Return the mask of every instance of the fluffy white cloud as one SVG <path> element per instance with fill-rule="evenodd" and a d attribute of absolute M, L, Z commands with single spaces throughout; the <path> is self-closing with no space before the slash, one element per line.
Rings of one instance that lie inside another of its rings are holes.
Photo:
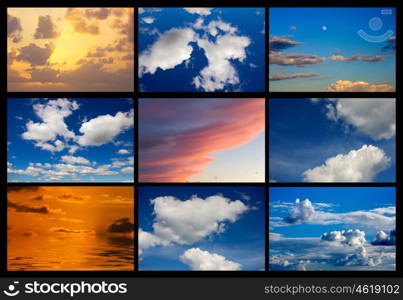
<path fill-rule="evenodd" d="M 152 233 L 144 232 L 141 228 L 139 232 L 142 236 L 139 242 L 139 248 L 145 249 L 151 246 L 162 245 L 167 245 L 174 243 L 185 245 L 189 245 L 209 236 L 214 233 L 219 234 L 225 231 L 225 226 L 226 222 L 235 222 L 244 213 L 250 208 L 241 201 L 237 200 L 233 201 L 220 195 L 215 195 L 204 199 L 194 196 L 190 199 L 182 201 L 171 196 L 158 197 L 150 201 L 154 207 L 153 213 L 155 216 Z"/>
<path fill-rule="evenodd" d="M 285 219 L 286 222 L 292 224 L 296 224 L 300 223 L 304 221 L 309 221 L 315 213 L 315 210 L 310 200 L 306 199 L 302 201 L 299 200 L 301 199 L 296 199 L 295 203 L 295 207 L 291 207 L 290 214 Z"/>
<path fill-rule="evenodd" d="M 63 155 L 61 158 L 62 161 L 71 164 L 82 164 L 87 165 L 91 164 L 91 162 L 85 158 L 80 156 L 75 156 Z"/>
<path fill-rule="evenodd" d="M 358 229 L 354 230 L 350 229 L 348 230 L 338 231 L 334 231 L 329 233 L 325 233 L 321 236 L 321 240 L 328 241 L 332 241 L 330 242 L 336 241 L 341 242 L 350 246 L 355 247 L 362 246 L 364 245 L 366 241 L 365 236 L 365 232 Z"/>
<path fill-rule="evenodd" d="M 108 115 L 102 115 L 83 123 L 79 130 L 83 135 L 78 137 L 77 141 L 80 145 L 85 146 L 99 146 L 109 142 L 113 140 L 117 136 L 124 131 L 133 126 L 134 121 L 133 117 L 134 111 L 132 110 L 129 112 L 119 112 L 114 115 L 116 116 Z"/>
<path fill-rule="evenodd" d="M 158 68 L 165 70 L 173 68 L 190 58 L 193 48 L 189 43 L 195 40 L 195 34 L 193 30 L 189 28 L 181 29 L 173 28 L 160 35 L 157 41 L 147 49 L 142 52 L 139 57 L 139 77 L 147 73 L 154 74 Z"/>
<path fill-rule="evenodd" d="M 363 145 L 360 149 L 351 151 L 345 155 L 341 154 L 327 159 L 323 165 L 307 170 L 303 172 L 303 180 L 307 182 L 371 182 L 377 174 L 381 172 L 390 166 L 390 158 L 386 156 L 383 150 L 375 146 L 369 145 Z"/>
<path fill-rule="evenodd" d="M 196 88 L 209 92 L 217 90 L 224 89 L 226 85 L 234 85 L 239 83 L 239 77 L 237 72 L 230 60 L 238 60 L 242 63 L 246 57 L 246 53 L 245 49 L 249 46 L 251 42 L 249 38 L 245 36 L 238 36 L 233 34 L 227 33 L 216 38 L 215 42 L 211 42 L 206 38 L 200 38 L 197 42 L 198 46 L 203 49 L 208 60 L 208 66 L 207 66 L 201 70 L 199 75 L 193 78 L 193 83 Z"/>
<path fill-rule="evenodd" d="M 375 238 L 371 243 L 373 245 L 396 245 L 396 231 L 394 230 L 390 231 L 390 233 L 389 235 L 383 231 L 381 230 L 382 231 L 378 231 Z"/>
<path fill-rule="evenodd" d="M 154 23 L 155 19 L 152 17 L 144 17 L 143 16 L 142 21 L 147 24 L 151 24 Z"/>
<path fill-rule="evenodd" d="M 326 88 L 325 91 L 330 92 L 391 92 L 395 91 L 395 88 L 388 84 L 373 84 L 362 81 L 353 81 L 343 80 L 339 80 L 334 83 L 333 83 Z"/>
<path fill-rule="evenodd" d="M 328 118 L 335 121 L 342 120 L 347 124 L 351 125 L 358 129 L 362 133 L 367 135 L 376 140 L 393 138 L 395 136 L 396 126 L 396 116 L 395 103 L 396 99 L 382 99 L 384 98 L 358 99 L 341 98 L 339 99 L 327 99 L 331 102 L 326 105 Z"/>
<path fill-rule="evenodd" d="M 204 16 L 210 15 L 211 13 L 212 8 L 204 7 L 200 8 L 192 7 L 184 7 L 183 9 L 189 13 L 194 14 L 196 14 Z"/>
<path fill-rule="evenodd" d="M 184 252 L 180 257 L 181 262 L 188 265 L 192 270 L 213 271 L 231 271 L 241 270 L 241 265 L 238 263 L 227 259 L 223 256 L 215 253 L 211 253 L 207 251 L 204 251 L 198 248 L 191 248 Z"/>

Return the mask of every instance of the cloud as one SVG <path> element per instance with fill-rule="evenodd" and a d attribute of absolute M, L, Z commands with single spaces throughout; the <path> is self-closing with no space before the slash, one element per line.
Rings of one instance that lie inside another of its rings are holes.
<path fill-rule="evenodd" d="M 129 218 L 123 218 L 116 220 L 115 222 L 108 227 L 108 231 L 112 233 L 129 233 L 134 232 L 134 225 L 130 220 Z"/>
<path fill-rule="evenodd" d="M 339 231 L 335 231 L 328 233 L 323 233 L 320 240 L 333 242 L 335 241 L 343 243 L 353 247 L 357 247 L 362 246 L 364 245 L 366 241 L 365 236 L 365 232 L 358 229 L 353 230 L 351 229 L 347 230 Z"/>
<path fill-rule="evenodd" d="M 21 41 L 22 39 L 22 29 L 23 31 L 21 24 L 20 19 L 17 17 L 7 14 L 7 37 L 11 39 L 13 41 L 11 42 L 17 43 Z"/>
<path fill-rule="evenodd" d="M 391 50 L 395 51 L 396 49 L 396 36 L 394 36 L 390 37 L 386 42 L 386 45 L 381 49 L 383 50 Z"/>
<path fill-rule="evenodd" d="M 156 18 L 150 17 L 144 17 L 141 19 L 144 23 L 149 24 L 150 24 L 154 23 L 155 19 Z"/>
<path fill-rule="evenodd" d="M 48 206 L 30 206 L 13 202 L 9 200 L 8 203 L 8 207 L 11 208 L 15 209 L 16 212 L 29 213 L 47 214 L 51 213 L 51 211 Z"/>
<path fill-rule="evenodd" d="M 323 165 L 304 171 L 302 175 L 305 182 L 372 182 L 377 175 L 389 167 L 391 159 L 387 157 L 382 149 L 372 145 L 363 145 L 360 149 L 352 150 L 345 155 L 341 154 L 327 159 Z"/>
<path fill-rule="evenodd" d="M 340 98 L 336 99 L 329 99 L 330 103 L 326 105 L 327 113 L 328 118 L 334 121 L 342 120 L 347 124 L 355 127 L 362 133 L 376 140 L 394 138 L 396 131 L 396 112 L 395 107 L 396 99 L 385 99 L 381 98 L 361 99 Z"/>
<path fill-rule="evenodd" d="M 39 16 L 38 19 L 38 26 L 36 29 L 34 36 L 35 39 L 53 39 L 59 36 L 60 32 L 59 33 L 56 26 L 52 21 L 52 20 L 51 16 L 47 15 L 45 16 Z"/>
<path fill-rule="evenodd" d="M 189 13 L 192 14 L 197 14 L 202 16 L 206 16 L 210 15 L 213 8 L 203 7 L 204 8 L 188 7 L 184 7 L 183 9 Z"/>
<path fill-rule="evenodd" d="M 83 135 L 78 136 L 78 143 L 82 146 L 99 146 L 110 142 L 117 136 L 126 130 L 133 126 L 134 121 L 133 117 L 134 111 L 132 110 L 129 112 L 117 112 L 115 116 L 109 115 L 102 115 L 83 123 L 79 130 Z"/>
<path fill-rule="evenodd" d="M 14 58 L 18 61 L 23 61 L 27 62 L 31 64 L 31 66 L 45 65 L 50 57 L 54 49 L 54 48 L 53 44 L 49 43 L 44 46 L 44 48 L 38 46 L 32 43 L 28 45 L 18 49 L 19 54 Z"/>
<path fill-rule="evenodd" d="M 61 227 L 55 227 L 50 229 L 51 232 L 67 234 L 95 234 L 95 232 L 94 230 L 84 229 L 77 229 L 79 230 L 73 229 L 69 229 Z"/>
<path fill-rule="evenodd" d="M 246 58 L 246 49 L 250 44 L 251 42 L 249 38 L 245 36 L 239 36 L 232 34 L 225 34 L 217 37 L 215 42 L 211 42 L 206 38 L 199 38 L 197 41 L 198 46 L 203 49 L 208 61 L 208 65 L 200 71 L 199 75 L 193 78 L 193 84 L 197 88 L 207 92 L 210 92 L 223 89 L 228 85 L 235 85 L 240 83 L 238 74 L 234 66 L 231 61 L 236 60 L 243 62 Z"/>
<path fill-rule="evenodd" d="M 392 230 L 389 235 L 383 231 L 381 230 L 376 233 L 376 237 L 375 238 L 371 243 L 373 245 L 380 245 L 385 246 L 396 245 L 396 230 Z"/>
<path fill-rule="evenodd" d="M 233 223 L 237 221 L 239 217 L 249 209 L 242 201 L 238 200 L 233 201 L 220 195 L 214 195 L 204 199 L 194 196 L 187 200 L 183 201 L 171 196 L 162 196 L 151 200 L 154 215 L 153 232 L 146 232 L 140 228 L 139 233 L 139 247 L 143 250 L 153 246 L 162 245 L 166 246 L 175 243 L 182 245 L 189 245 L 201 240 L 213 234 L 219 234 L 225 231 L 225 226 L 227 222 Z"/>
<path fill-rule="evenodd" d="M 192 270 L 211 271 L 234 271 L 241 270 L 241 265 L 233 261 L 228 260 L 223 256 L 215 253 L 211 253 L 207 251 L 204 251 L 198 248 L 192 248 L 185 251 L 180 257 L 180 261 L 189 266 Z"/>
<path fill-rule="evenodd" d="M 67 163 L 74 164 L 82 164 L 87 165 L 91 164 L 91 162 L 85 158 L 80 156 L 77 156 L 63 155 L 61 158 L 62 161 Z"/>
<path fill-rule="evenodd" d="M 295 202 L 295 207 L 292 208 L 289 215 L 283 220 L 286 222 L 292 224 L 298 224 L 304 221 L 308 221 L 311 219 L 315 212 L 315 210 L 311 203 L 309 199 L 306 199 L 302 201 L 299 200 L 301 199 L 296 199 Z"/>
<path fill-rule="evenodd" d="M 373 63 L 374 62 L 379 62 L 383 60 L 389 56 L 381 56 L 377 55 L 375 56 L 368 54 L 357 54 L 347 57 L 345 57 L 341 55 L 331 55 L 333 56 L 329 57 L 329 60 L 334 61 L 343 61 L 341 62 L 348 61 L 364 61 Z"/>
<path fill-rule="evenodd" d="M 270 38 L 269 43 L 269 47 L 270 51 L 279 51 L 287 49 L 292 47 L 297 46 L 303 44 L 300 42 L 294 41 L 286 38 L 274 36 Z"/>
<path fill-rule="evenodd" d="M 185 181 L 190 177 L 201 172 L 201 168 L 213 160 L 209 155 L 215 152 L 234 148 L 248 143 L 264 131 L 264 99 L 220 99 L 220 101 L 203 101 L 177 100 L 172 101 L 158 100 L 145 100 L 140 112 L 139 161 L 139 168 L 140 181 L 170 182 L 174 181 L 181 182 Z M 162 124 L 166 130 L 162 131 L 155 124 Z M 178 114 L 184 117 L 181 119 L 176 118 Z M 159 114 L 154 113 L 159 110 Z"/>
<path fill-rule="evenodd" d="M 123 155 L 129 154 L 130 152 L 128 150 L 124 149 L 120 149 L 117 153 Z"/>
<path fill-rule="evenodd" d="M 188 28 L 183 29 L 173 28 L 160 35 L 157 41 L 139 55 L 139 74 L 140 78 L 144 74 L 154 74 L 157 70 L 159 68 L 163 70 L 172 69 L 186 60 L 190 58 L 193 48 L 189 43 L 195 40 L 195 34 L 192 29 Z"/>
<path fill-rule="evenodd" d="M 104 8 L 96 8 L 86 9 L 84 14 L 86 18 L 92 19 L 90 18 L 101 20 L 107 19 L 110 14 L 112 10 L 112 8 L 108 8 L 102 7 Z"/>
<path fill-rule="evenodd" d="M 375 84 L 369 83 L 362 81 L 353 81 L 343 80 L 339 80 L 334 83 L 330 84 L 326 89 L 325 87 L 325 91 L 330 92 L 391 92 L 395 91 L 395 88 L 388 84 Z"/>
<path fill-rule="evenodd" d="M 59 136 L 68 139 L 73 139 L 75 136 L 74 132 L 70 131 L 64 121 L 65 118 L 71 115 L 73 111 L 77 110 L 79 106 L 76 101 L 70 101 L 67 99 L 60 98 L 56 100 L 50 100 L 45 104 L 34 104 L 33 108 L 36 115 L 42 122 L 37 123 L 30 120 L 26 124 L 26 131 L 22 134 L 22 138 L 26 140 L 32 140 L 36 142 L 35 146 L 39 147 L 45 150 L 54 151 L 60 151 L 64 149 L 64 145 L 62 141 L 55 139 Z M 47 143 L 45 143 L 50 141 L 54 141 L 54 145 Z"/>
<path fill-rule="evenodd" d="M 315 77 L 319 75 L 318 73 L 301 73 L 291 74 L 275 73 L 277 74 L 269 75 L 269 80 L 274 81 L 291 79 L 300 78 L 308 78 Z"/>
<path fill-rule="evenodd" d="M 322 57 L 312 54 L 293 53 L 289 54 L 285 54 L 281 52 L 275 51 L 271 51 L 269 54 L 269 63 L 271 64 L 275 64 L 283 66 L 287 66 L 294 65 L 299 67 L 303 67 L 307 65 L 317 64 L 326 60 L 324 57 Z"/>
<path fill-rule="evenodd" d="M 81 196 L 74 194 L 69 193 L 66 193 L 59 195 L 56 197 L 58 201 L 66 203 L 81 204 L 82 202 L 90 198 L 87 196 Z"/>
<path fill-rule="evenodd" d="M 85 17 L 85 10 L 78 8 L 68 8 L 66 13 L 65 18 L 70 21 L 70 22 L 74 28 L 75 31 L 79 33 L 87 33 L 93 35 L 98 35 L 99 33 L 99 27 L 97 23 L 97 22 L 88 23 Z"/>

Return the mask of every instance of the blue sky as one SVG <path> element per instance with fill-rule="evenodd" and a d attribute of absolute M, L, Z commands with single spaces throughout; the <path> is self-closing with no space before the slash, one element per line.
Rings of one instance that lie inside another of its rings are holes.
<path fill-rule="evenodd" d="M 389 187 L 272 187 L 269 191 L 270 202 L 269 211 L 270 240 L 269 244 L 270 264 L 270 270 L 387 270 L 394 269 L 395 259 L 395 237 L 391 231 L 395 230 L 396 202 L 395 188 Z"/>
<path fill-rule="evenodd" d="M 281 182 L 395 182 L 395 163 L 395 99 L 338 99 L 334 98 L 330 99 L 278 98 L 269 100 L 269 166 L 270 180 Z"/>
<path fill-rule="evenodd" d="M 8 100 L 8 182 L 43 182 L 52 181 L 59 182 L 82 181 L 114 182 L 133 181 L 133 137 L 134 133 L 133 128 L 133 100 L 117 98 L 53 98 L 13 98 Z"/>
<path fill-rule="evenodd" d="M 234 91 L 264 91 L 265 71 L 264 58 L 265 40 L 264 23 L 265 15 L 264 8 L 139 8 L 139 86 L 142 91 L 204 91 L 211 92 Z"/>
<path fill-rule="evenodd" d="M 393 91 L 395 87 L 395 71 L 396 67 L 395 46 L 396 27 L 395 20 L 395 10 L 388 8 L 269 8 L 270 32 L 270 91 L 373 91 Z"/>
<path fill-rule="evenodd" d="M 238 186 L 234 187 L 222 186 L 163 186 L 139 187 L 139 224 L 140 270 L 189 270 L 193 269 L 212 270 L 259 270 L 264 269 L 264 251 L 265 246 L 264 233 L 264 187 Z M 180 258 L 188 252 L 188 259 Z"/>

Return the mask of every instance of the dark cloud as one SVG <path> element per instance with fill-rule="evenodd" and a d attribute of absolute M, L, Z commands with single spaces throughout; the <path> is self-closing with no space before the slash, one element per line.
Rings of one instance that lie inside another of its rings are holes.
<path fill-rule="evenodd" d="M 46 44 L 44 48 L 42 48 L 32 43 L 27 46 L 23 47 L 19 49 L 19 55 L 16 56 L 16 60 L 19 61 L 24 61 L 29 63 L 33 66 L 42 65 L 46 65 L 48 60 L 52 53 L 54 48 L 53 44 L 49 43 L 50 44 Z"/>
<path fill-rule="evenodd" d="M 312 54 L 305 54 L 299 53 L 285 54 L 281 52 L 271 51 L 269 54 L 269 63 L 272 64 L 276 64 L 286 66 L 293 65 L 301 67 L 308 65 L 315 64 L 322 62 L 326 59 L 325 58 Z"/>
<path fill-rule="evenodd" d="M 134 224 L 130 222 L 130 219 L 128 218 L 123 218 L 116 220 L 114 223 L 109 226 L 108 231 L 112 233 L 129 233 L 134 232 Z"/>
<path fill-rule="evenodd" d="M 111 12 L 112 10 L 112 8 L 93 8 L 85 10 L 85 17 L 90 18 L 94 18 L 99 20 L 103 20 L 107 18 Z"/>
<path fill-rule="evenodd" d="M 277 74 L 269 75 L 269 80 L 271 81 L 275 81 L 291 79 L 300 78 L 308 78 L 315 77 L 319 75 L 318 73 L 301 73 L 291 74 L 275 73 Z"/>
<path fill-rule="evenodd" d="M 382 231 L 377 232 L 375 239 L 370 243 L 373 245 L 378 245 L 389 246 L 396 245 L 396 230 L 392 230 L 389 235 Z"/>
<path fill-rule="evenodd" d="M 10 208 L 14 208 L 16 212 L 29 213 L 30 213 L 49 214 L 50 212 L 49 208 L 46 206 L 42 206 L 38 207 L 23 205 L 25 204 L 20 204 L 10 201 L 8 201 L 8 207 Z"/>
<path fill-rule="evenodd" d="M 390 37 L 386 42 L 386 44 L 382 49 L 382 50 L 387 51 L 387 50 L 391 50 L 395 51 L 396 49 L 396 36 L 394 36 Z"/>
<path fill-rule="evenodd" d="M 51 228 L 50 231 L 58 233 L 62 233 L 83 234 L 95 233 L 94 232 L 93 230 L 81 229 L 76 230 L 74 229 L 70 229 L 59 227 L 54 227 L 56 228 Z"/>
<path fill-rule="evenodd" d="M 38 195 L 38 196 L 31 197 L 30 200 L 33 201 L 42 201 L 44 199 L 42 195 Z"/>
<path fill-rule="evenodd" d="M 37 186 L 10 186 L 7 188 L 8 192 L 28 191 L 33 192 L 40 190 L 41 187 Z"/>
<path fill-rule="evenodd" d="M 51 16 L 47 15 L 45 16 L 39 16 L 38 21 L 38 26 L 34 35 L 35 40 L 36 39 L 51 39 L 55 38 L 59 36 L 60 32 L 57 31 L 57 27 L 56 26 L 52 21 L 52 20 Z"/>
<path fill-rule="evenodd" d="M 269 41 L 269 47 L 270 51 L 278 51 L 290 48 L 291 47 L 297 46 L 302 44 L 303 43 L 299 42 L 280 37 L 273 36 Z"/>
<path fill-rule="evenodd" d="M 22 34 L 21 36 L 22 29 L 21 22 L 20 24 L 20 19 L 17 17 L 7 14 L 7 37 L 11 39 L 14 43 L 20 42 L 22 39 Z"/>
<path fill-rule="evenodd" d="M 93 35 L 98 35 L 99 33 L 99 28 L 97 23 L 96 22 L 90 23 L 89 24 L 85 18 L 84 10 L 83 10 L 79 8 L 68 8 L 65 17 L 73 26 L 75 31 L 79 33 L 87 33 Z"/>

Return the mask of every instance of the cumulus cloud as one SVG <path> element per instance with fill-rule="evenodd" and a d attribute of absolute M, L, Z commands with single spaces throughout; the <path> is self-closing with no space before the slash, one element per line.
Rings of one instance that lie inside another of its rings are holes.
<path fill-rule="evenodd" d="M 376 237 L 375 238 L 371 243 L 373 245 L 381 245 L 385 246 L 396 245 L 396 230 L 392 230 L 388 236 L 388 234 L 381 230 L 376 233 Z"/>
<path fill-rule="evenodd" d="M 65 18 L 70 21 L 70 22 L 74 28 L 75 31 L 79 33 L 87 33 L 93 35 L 98 35 L 99 33 L 99 27 L 96 21 L 91 23 L 86 20 L 85 15 L 85 10 L 84 10 L 80 8 L 68 8 L 66 13 Z"/>
<path fill-rule="evenodd" d="M 108 227 L 108 231 L 112 233 L 129 233 L 134 232 L 134 225 L 131 221 L 130 223 L 130 219 L 126 217 L 127 218 L 122 218 L 117 220 L 112 224 Z"/>
<path fill-rule="evenodd" d="M 7 37 L 11 39 L 14 43 L 17 43 L 21 41 L 22 39 L 22 28 L 21 23 L 19 18 L 11 15 L 9 14 L 7 14 Z"/>
<path fill-rule="evenodd" d="M 33 66 L 46 65 L 48 60 L 53 52 L 54 48 L 53 44 L 49 43 L 44 46 L 43 48 L 32 43 L 27 46 L 18 49 L 19 54 L 14 58 L 18 61 L 24 61 L 30 63 L 32 67 Z"/>
<path fill-rule="evenodd" d="M 391 92 L 396 91 L 394 87 L 388 84 L 384 84 L 380 83 L 380 84 L 364 82 L 365 81 L 353 81 L 343 80 L 339 80 L 334 83 L 330 84 L 326 89 L 325 87 L 325 91 L 330 92 Z"/>
<path fill-rule="evenodd" d="M 223 256 L 215 253 L 211 253 L 207 251 L 204 251 L 198 248 L 192 248 L 185 251 L 180 257 L 181 262 L 189 266 L 192 270 L 211 271 L 232 271 L 241 270 L 241 265 L 238 263 L 227 259 Z"/>
<path fill-rule="evenodd" d="M 372 182 L 377 175 L 389 167 L 391 159 L 385 155 L 384 151 L 376 146 L 368 145 L 363 145 L 360 149 L 352 150 L 348 153 L 344 155 L 340 154 L 334 157 L 328 158 L 323 165 L 307 170 L 303 172 L 303 180 L 307 182 Z"/>
<path fill-rule="evenodd" d="M 362 133 L 376 140 L 385 139 L 389 139 L 395 136 L 396 128 L 396 116 L 395 103 L 396 99 L 373 98 L 369 99 L 361 99 L 337 98 L 328 100 L 330 101 L 326 106 L 328 118 L 334 121 L 342 120 L 347 124 L 357 128 Z"/>
<path fill-rule="evenodd" d="M 76 101 L 70 101 L 67 99 L 60 98 L 56 100 L 51 100 L 44 104 L 33 104 L 34 111 L 37 116 L 42 122 L 38 122 L 29 121 L 26 124 L 26 131 L 22 134 L 22 138 L 28 140 L 32 140 L 36 142 L 36 146 L 49 151 L 60 151 L 64 149 L 64 145 L 62 141 L 55 139 L 59 136 L 63 137 L 66 139 L 71 139 L 75 137 L 74 132 L 70 131 L 65 123 L 64 119 L 73 113 L 73 111 L 78 109 L 79 106 Z M 54 145 L 46 143 L 50 141 L 54 141 Z"/>
<path fill-rule="evenodd" d="M 224 89 L 228 85 L 235 85 L 239 83 L 239 77 L 237 72 L 230 60 L 235 60 L 244 61 L 246 57 L 246 48 L 250 45 L 251 41 L 248 37 L 231 34 L 227 34 L 216 37 L 215 42 L 211 42 L 206 38 L 201 38 L 197 40 L 198 46 L 203 49 L 208 60 L 208 65 L 200 71 L 199 75 L 193 78 L 193 83 L 197 89 L 201 89 L 207 92 Z"/>
<path fill-rule="evenodd" d="M 188 28 L 183 29 L 173 28 L 159 36 L 158 40 L 147 49 L 142 52 L 139 56 L 139 76 L 149 73 L 150 74 L 154 74 L 158 68 L 165 70 L 173 68 L 190 58 L 193 48 L 189 43 L 195 40 L 195 35 L 192 29 Z"/>
<path fill-rule="evenodd" d="M 214 195 L 204 199 L 194 196 L 187 200 L 183 201 L 171 196 L 158 197 L 150 201 L 154 208 L 154 215 L 153 232 L 146 232 L 141 229 L 139 231 L 139 246 L 142 250 L 159 245 L 168 245 L 175 243 L 182 245 L 189 245 L 201 240 L 213 234 L 219 234 L 225 231 L 226 222 L 235 223 L 239 217 L 249 209 L 242 201 L 238 200 L 233 201 L 220 195 Z"/>
<path fill-rule="evenodd" d="M 120 151 L 119 149 L 117 153 L 123 155 L 131 153 L 127 150 L 125 149 L 124 149 L 120 149 Z"/>
<path fill-rule="evenodd" d="M 304 221 L 308 221 L 311 219 L 315 212 L 315 210 L 310 200 L 306 199 L 302 201 L 299 200 L 301 199 L 296 199 L 295 202 L 295 207 L 292 207 L 292 208 L 288 216 L 284 219 L 286 223 L 294 224 L 298 224 Z"/>
<path fill-rule="evenodd" d="M 203 7 L 204 8 L 188 7 L 184 7 L 183 9 L 189 13 L 192 14 L 197 14 L 203 16 L 205 16 L 210 15 L 213 8 Z"/>
<path fill-rule="evenodd" d="M 269 80 L 271 81 L 275 81 L 291 79 L 300 78 L 308 78 L 315 77 L 319 75 L 318 73 L 301 73 L 291 74 L 275 73 L 277 74 L 269 75 Z"/>
<path fill-rule="evenodd" d="M 365 232 L 358 229 L 354 230 L 350 229 L 348 230 L 338 231 L 334 231 L 329 233 L 325 233 L 321 236 L 321 240 L 326 241 L 334 242 L 335 241 L 343 243 L 348 245 L 352 247 L 357 247 L 362 246 L 364 245 L 366 241 L 365 236 Z"/>
<path fill-rule="evenodd" d="M 61 158 L 62 161 L 67 163 L 74 164 L 82 164 L 87 165 L 91 164 L 91 162 L 85 158 L 80 156 L 77 156 L 63 155 Z"/>
<path fill-rule="evenodd" d="M 44 16 L 39 16 L 38 19 L 38 26 L 36 29 L 34 36 L 35 39 L 53 39 L 59 36 L 60 32 L 58 32 L 56 25 L 52 22 L 52 17 L 48 15 Z"/>
<path fill-rule="evenodd" d="M 133 117 L 134 111 L 132 110 L 129 112 L 117 112 L 115 116 L 109 115 L 102 115 L 83 123 L 79 130 L 83 135 L 78 136 L 78 143 L 83 146 L 99 146 L 109 142 L 113 140 L 117 136 L 121 133 L 133 126 L 134 121 Z"/>

